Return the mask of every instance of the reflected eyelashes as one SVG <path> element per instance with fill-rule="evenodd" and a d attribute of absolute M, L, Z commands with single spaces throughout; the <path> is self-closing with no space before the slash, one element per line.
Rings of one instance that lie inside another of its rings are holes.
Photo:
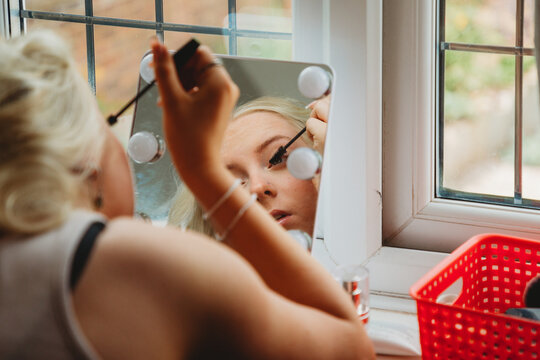
<path fill-rule="evenodd" d="M 264 168 L 267 170 L 273 169 L 277 170 L 281 168 L 285 168 L 286 161 L 289 156 L 289 152 L 285 152 L 285 153 L 282 157 L 282 162 L 281 162 L 274 166 L 269 165 Z M 249 186 L 250 179 L 249 181 L 249 176 L 245 176 L 245 175 L 240 176 L 236 176 L 241 179 L 241 186 L 245 188 Z M 228 166 L 229 170 L 234 171 L 233 169 L 229 167 Z"/>
<path fill-rule="evenodd" d="M 289 156 L 289 154 L 284 146 L 280 146 L 279 148 L 274 154 L 270 160 L 269 163 L 266 168 L 268 169 L 275 168 L 279 167 L 281 165 L 285 165 L 286 161 Z"/>
<path fill-rule="evenodd" d="M 287 148 L 291 145 L 305 132 L 307 128 L 305 127 L 297 133 L 285 146 L 280 146 L 279 148 L 274 155 L 270 158 L 268 168 L 272 168 L 271 167 L 281 163 L 284 159 L 283 158 L 286 153 Z"/>
<path fill-rule="evenodd" d="M 229 169 L 237 178 L 241 180 L 240 186 L 244 188 L 249 188 L 250 180 L 249 175 L 239 167 L 234 165 L 227 165 L 227 169 Z M 285 169 L 286 161 L 289 156 L 289 152 L 285 152 L 282 156 L 283 161 L 275 166 L 271 166 L 261 165 L 266 170 L 275 169 L 273 170 Z"/>
<path fill-rule="evenodd" d="M 270 159 L 269 161 L 268 168 L 270 168 L 283 162 L 283 157 L 284 157 L 286 153 L 286 147 L 282 146 L 279 147 L 279 148 Z"/>

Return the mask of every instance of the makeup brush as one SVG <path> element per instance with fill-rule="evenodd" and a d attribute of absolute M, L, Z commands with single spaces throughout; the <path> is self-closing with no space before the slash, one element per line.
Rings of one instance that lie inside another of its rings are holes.
<path fill-rule="evenodd" d="M 181 69 L 195 53 L 200 44 L 199 42 L 194 39 L 192 39 L 179 49 L 173 56 L 173 60 L 178 73 L 180 73 Z M 156 80 L 154 79 L 148 84 L 131 99 L 119 112 L 114 115 L 111 115 L 106 119 L 110 126 L 114 125 L 118 121 L 118 117 L 122 114 L 136 101 L 142 96 L 155 84 Z"/>
<path fill-rule="evenodd" d="M 332 77 L 327 71 L 318 66 L 309 66 L 302 70 L 298 77 L 298 88 L 301 94 L 307 98 L 315 99 L 319 99 L 330 93 Z M 268 168 L 281 163 L 283 161 L 283 157 L 286 153 L 286 149 L 306 131 L 305 127 L 284 146 L 280 147 L 270 159 Z M 310 107 L 310 105 L 306 106 L 306 109 Z"/>

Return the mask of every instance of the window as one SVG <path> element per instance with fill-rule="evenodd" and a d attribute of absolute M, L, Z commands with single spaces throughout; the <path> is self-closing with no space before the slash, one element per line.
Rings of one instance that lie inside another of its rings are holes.
<path fill-rule="evenodd" d="M 439 6 L 439 91 L 438 172 L 437 197 L 536 208 L 540 207 L 540 136 L 540 118 L 538 112 L 538 84 L 533 47 L 534 24 L 533 20 L 534 2 L 529 0 L 501 1 L 485 1 L 441 0 Z"/>
<path fill-rule="evenodd" d="M 172 50 L 194 37 L 217 53 L 283 59 L 290 59 L 292 55 L 292 9 L 291 0 L 207 0 L 203 1 L 143 0 L 3 0 L 2 5 L 11 16 L 7 19 L 8 33 L 15 34 L 38 28 L 54 29 L 70 41 L 76 59 L 83 74 L 96 94 L 102 114 L 109 114 L 117 110 L 135 93 L 139 63 L 149 46 L 151 36 L 159 36 Z"/>
<path fill-rule="evenodd" d="M 477 4 L 488 6 L 508 6 L 509 1 L 460 1 L 454 0 L 440 1 L 422 0 L 390 1 L 383 2 L 383 59 L 382 176 L 382 247 L 368 261 L 372 276 L 372 283 L 376 294 L 390 294 L 395 301 L 387 308 L 414 311 L 414 304 L 405 305 L 409 287 L 422 275 L 470 237 L 482 233 L 499 233 L 540 240 L 539 212 L 535 209 L 474 201 L 450 199 L 437 196 L 438 178 L 438 154 L 437 140 L 441 100 L 438 95 L 438 81 L 441 69 L 438 62 L 438 51 L 448 53 L 449 49 L 440 48 L 438 26 L 440 6 L 451 3 L 455 6 Z M 505 101 L 515 101 L 513 83 Z M 524 60 L 524 78 L 533 66 Z M 515 65 L 514 60 L 503 60 L 504 66 Z M 480 56 L 490 56 L 497 59 L 502 55 L 481 53 Z M 446 114 L 451 103 L 447 101 L 443 109 Z M 454 39 L 446 37 L 444 42 L 458 42 Z M 508 131 L 513 140 L 513 126 Z M 513 19 L 515 19 L 515 0 L 513 4 Z M 531 8 L 525 3 L 525 14 Z M 480 21 L 480 16 L 476 16 L 473 21 Z M 510 197 L 514 197 L 512 185 Z M 515 58 L 516 54 L 504 56 Z M 524 41 L 525 49 L 530 46 Z M 513 162 L 513 150 L 510 157 Z"/>

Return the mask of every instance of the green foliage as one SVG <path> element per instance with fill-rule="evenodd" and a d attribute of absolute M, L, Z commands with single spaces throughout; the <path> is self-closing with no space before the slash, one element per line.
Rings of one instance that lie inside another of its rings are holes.
<path fill-rule="evenodd" d="M 445 54 L 445 67 L 444 71 L 445 77 L 445 121 L 449 122 L 472 117 L 474 109 L 472 102 L 475 93 L 505 89 L 514 85 L 515 71 L 515 57 L 511 55 L 503 55 L 446 50 Z M 503 43 L 503 34 L 495 27 L 498 20 L 494 18 L 491 29 L 489 24 L 483 23 L 477 20 L 489 4 L 481 0 L 468 1 L 462 0 L 449 0 L 447 3 L 445 29 L 446 41 L 451 42 L 476 44 L 497 45 Z M 534 58 L 525 56 L 523 68 L 525 72 L 534 65 Z"/>

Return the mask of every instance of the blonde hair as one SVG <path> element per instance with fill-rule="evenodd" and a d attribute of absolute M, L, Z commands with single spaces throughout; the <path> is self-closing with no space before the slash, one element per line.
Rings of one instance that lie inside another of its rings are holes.
<path fill-rule="evenodd" d="M 64 221 L 78 199 L 85 179 L 98 166 L 103 146 L 103 136 L 95 101 L 86 81 L 81 77 L 64 41 L 49 31 L 42 30 L 22 36 L 0 41 L 0 139 L 0 232 L 6 234 L 31 234 L 43 232 L 58 226 Z"/>
<path fill-rule="evenodd" d="M 242 116 L 257 112 L 268 112 L 277 114 L 287 121 L 293 127 L 299 131 L 304 128 L 311 112 L 311 110 L 305 108 L 301 103 L 294 99 L 275 97 L 261 97 L 248 102 L 238 107 L 233 114 L 233 119 L 237 119 Z M 215 231 L 209 221 L 203 220 L 203 210 L 187 187 L 182 184 L 179 187 L 176 195 L 173 200 L 169 214 L 168 223 L 174 225 L 193 230 L 215 237 Z M 312 141 L 306 134 L 301 137 L 307 145 L 312 145 Z"/>

